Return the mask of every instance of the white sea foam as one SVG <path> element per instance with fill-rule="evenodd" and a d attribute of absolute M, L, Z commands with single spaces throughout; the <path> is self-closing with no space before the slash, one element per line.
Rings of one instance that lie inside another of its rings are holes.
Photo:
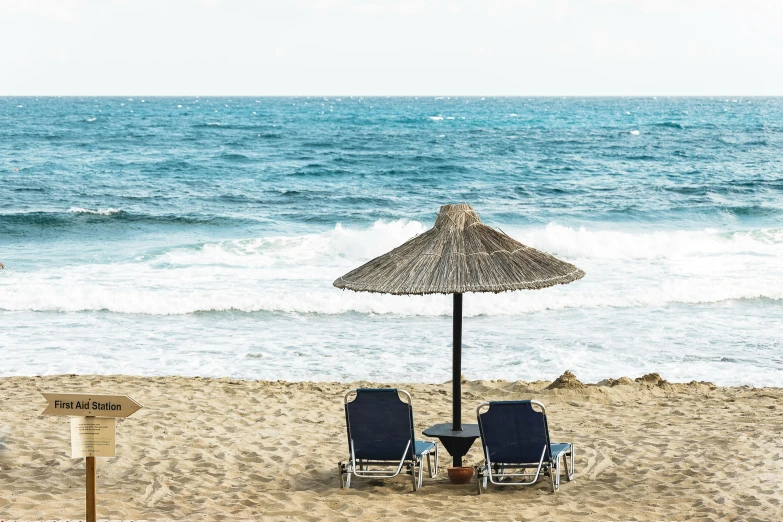
<path fill-rule="evenodd" d="M 711 228 L 693 231 L 626 232 L 607 230 L 589 230 L 585 227 L 573 228 L 551 223 L 542 228 L 522 229 L 511 233 L 513 237 L 524 243 L 549 252 L 572 258 L 601 259 L 626 261 L 636 259 L 677 259 L 691 257 L 695 259 L 710 256 L 750 254 L 783 257 L 783 229 L 765 229 L 743 232 L 726 232 Z"/>
<path fill-rule="evenodd" d="M 80 213 L 89 214 L 102 215 L 106 216 L 114 214 L 121 212 L 121 209 L 114 208 L 100 209 L 89 209 L 78 207 L 73 206 L 68 209 L 68 212 L 73 213 Z"/>
<path fill-rule="evenodd" d="M 441 121 L 444 119 L 443 116 L 439 115 L 437 116 L 433 116 L 429 117 L 430 120 L 435 121 Z"/>
<path fill-rule="evenodd" d="M 638 130 L 632 130 L 631 132 L 630 130 L 630 134 L 635 136 L 640 135 L 640 131 Z"/>
<path fill-rule="evenodd" d="M 300 380 L 438 381 L 450 378 L 449 352 L 451 296 L 394 296 L 337 291 L 331 284 L 336 277 L 426 230 L 427 226 L 414 220 L 380 221 L 367 228 L 337 226 L 323 233 L 238 239 L 153 250 L 124 261 L 38 268 L 13 265 L 0 273 L 0 311 L 5 328 L 0 328 L 0 347 L 9 345 L 0 375 L 96 372 L 152 375 L 169 374 Z M 585 381 L 658 371 L 672 381 L 702 379 L 724 384 L 781 385 L 779 330 L 783 325 L 783 229 L 764 229 L 742 232 L 706 230 L 644 232 L 568 227 L 552 223 L 544 227 L 504 228 L 511 236 L 576 264 L 587 272 L 586 278 L 572 284 L 536 291 L 467 295 L 464 301 L 466 374 L 469 378 L 552 379 L 568 367 Z M 115 313 L 28 313 L 32 311 L 80 312 L 103 310 Z M 96 345 L 121 346 L 122 350 L 94 351 Z M 227 312 L 270 312 L 263 315 Z"/>
<path fill-rule="evenodd" d="M 26 272 L 6 271 L 0 282 L 0 310 L 74 311 L 101 310 L 132 314 L 178 315 L 204 311 L 224 311 L 310 313 L 333 315 L 347 313 L 434 316 L 451 314 L 451 302 L 442 296 L 391 296 L 340 291 L 332 287 L 332 281 L 347 271 L 423 232 L 427 227 L 416 221 L 401 220 L 389 222 L 379 221 L 366 230 L 339 226 L 321 234 L 252 238 L 174 248 L 122 262 L 45 268 Z M 739 299 L 783 300 L 783 228 L 732 233 L 714 230 L 637 233 L 569 227 L 552 224 L 542 227 L 506 231 L 525 243 L 568 260 L 586 271 L 587 276 L 577 283 L 534 292 L 516 292 L 497 295 L 472 294 L 465 302 L 465 316 L 519 315 L 558 309 L 575 309 L 661 307 L 677 303 L 714 303 Z"/>

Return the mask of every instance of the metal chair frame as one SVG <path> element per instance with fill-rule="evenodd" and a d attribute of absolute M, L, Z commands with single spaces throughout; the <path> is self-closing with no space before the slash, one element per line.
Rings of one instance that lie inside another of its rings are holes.
<path fill-rule="evenodd" d="M 438 442 L 433 442 L 434 446 L 417 456 L 414 447 L 413 459 L 408 458 L 408 452 L 415 440 L 409 440 L 399 461 L 392 461 L 356 459 L 353 440 L 350 440 L 350 454 L 348 462 L 339 461 L 338 466 L 341 488 L 350 488 L 351 475 L 362 478 L 394 478 L 400 474 L 405 465 L 407 475 L 412 475 L 413 491 L 417 490 L 423 486 L 423 460 L 426 455 L 430 478 L 436 478 L 438 467 Z M 412 397 L 406 390 L 397 390 L 399 394 L 403 394 L 407 400 L 408 407 L 412 409 Z M 358 393 L 358 389 L 350 389 L 344 395 L 344 407 L 349 403 L 349 395 Z M 370 466 L 392 467 L 394 469 L 379 469 L 371 470 Z M 413 426 L 409 426 L 411 433 L 413 433 Z M 434 453 L 434 467 L 431 458 Z M 417 466 L 419 470 L 418 477 L 416 471 Z"/>
<path fill-rule="evenodd" d="M 485 459 L 484 464 L 475 468 L 478 481 L 478 493 L 482 494 L 488 486 L 488 482 L 499 486 L 529 486 L 537 482 L 542 471 L 548 474 L 553 493 L 559 491 L 560 486 L 561 464 L 564 460 L 567 481 L 574 481 L 574 445 L 568 442 L 569 448 L 554 455 L 550 453 L 550 461 L 545 461 L 547 445 L 551 445 L 547 424 L 546 443 L 542 449 L 540 461 L 530 463 L 492 463 L 489 456 L 489 448 L 482 443 Z M 479 425 L 481 425 L 481 418 L 482 408 L 490 409 L 491 402 L 483 402 L 476 409 Z M 546 410 L 543 404 L 532 399 L 530 403 L 541 408 L 543 415 L 546 420 Z M 505 481 L 509 478 L 527 478 L 532 477 L 531 481 Z M 505 468 L 522 470 L 518 473 L 506 473 Z M 525 473 L 526 468 L 535 468 L 535 473 Z"/>

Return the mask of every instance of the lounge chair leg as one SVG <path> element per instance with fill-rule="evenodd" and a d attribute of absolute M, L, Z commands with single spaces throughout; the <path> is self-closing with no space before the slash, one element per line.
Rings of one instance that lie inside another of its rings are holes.
<path fill-rule="evenodd" d="M 559 490 L 560 485 L 561 473 L 562 459 L 563 461 L 562 455 L 561 457 L 557 459 L 556 478 L 556 482 L 558 490 Z"/>
<path fill-rule="evenodd" d="M 566 477 L 568 481 L 573 481 L 575 477 L 574 476 L 575 472 L 574 467 L 574 448 L 572 443 L 570 450 L 565 459 Z"/>
<path fill-rule="evenodd" d="M 477 486 L 478 494 L 480 495 L 486 491 L 487 485 L 487 479 L 484 473 L 484 469 L 480 466 L 475 466 L 475 472 L 477 479 Z"/>
<path fill-rule="evenodd" d="M 415 459 L 412 465 L 411 463 L 411 467 L 410 470 L 412 478 L 413 484 L 413 492 L 417 491 L 418 487 L 418 480 L 416 474 L 416 470 Z"/>
<path fill-rule="evenodd" d="M 427 453 L 427 464 L 429 472 L 430 478 L 434 478 L 437 476 L 438 466 L 438 447 L 436 443 L 434 446 L 434 457 L 432 454 L 432 450 Z"/>
<path fill-rule="evenodd" d="M 560 464 L 562 456 L 558 456 L 555 460 L 555 462 L 550 462 L 549 471 L 551 482 L 552 488 L 552 492 L 555 493 L 559 490 L 560 480 Z"/>
<path fill-rule="evenodd" d="M 340 488 L 350 488 L 350 479 L 351 477 L 350 470 L 348 470 L 343 462 L 338 462 L 338 470 L 340 478 Z"/>

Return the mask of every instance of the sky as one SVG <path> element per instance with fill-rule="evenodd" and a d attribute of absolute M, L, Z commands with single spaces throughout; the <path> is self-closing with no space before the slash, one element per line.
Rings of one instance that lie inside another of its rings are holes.
<path fill-rule="evenodd" d="M 0 95 L 426 95 L 543 95 L 547 96 L 660 95 L 783 95 L 783 3 L 776 0 L 397 0 L 256 0 L 0 0 Z"/>

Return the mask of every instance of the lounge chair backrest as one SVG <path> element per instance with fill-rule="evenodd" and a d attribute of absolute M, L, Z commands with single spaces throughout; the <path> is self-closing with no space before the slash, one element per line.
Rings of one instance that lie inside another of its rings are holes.
<path fill-rule="evenodd" d="M 411 405 L 400 400 L 397 389 L 358 389 L 354 400 L 345 404 L 349 449 L 352 440 L 356 459 L 399 461 L 408 445 L 407 458 L 413 458 L 414 444 L 413 417 Z"/>
<path fill-rule="evenodd" d="M 545 411 L 540 412 L 533 409 L 531 400 L 523 401 L 507 401 L 489 402 L 489 410 L 478 415 L 480 431 L 485 452 L 492 463 L 538 463 L 541 459 L 543 451 L 545 460 L 550 460 L 550 444 L 548 428 Z"/>

